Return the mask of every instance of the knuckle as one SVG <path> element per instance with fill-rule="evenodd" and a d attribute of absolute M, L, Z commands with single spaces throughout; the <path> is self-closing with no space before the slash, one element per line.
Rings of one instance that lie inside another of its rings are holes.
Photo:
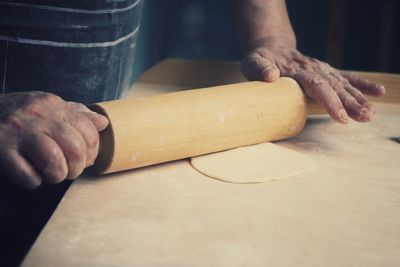
<path fill-rule="evenodd" d="M 99 142 L 99 135 L 97 131 L 91 130 L 90 132 L 89 130 L 86 140 L 87 145 L 89 148 L 93 148 L 97 147 L 97 146 Z"/>
<path fill-rule="evenodd" d="M 82 160 L 86 155 L 86 149 L 84 149 L 80 147 L 75 146 L 69 150 L 68 157 L 70 162 L 78 162 L 82 161 Z"/>
<path fill-rule="evenodd" d="M 83 170 L 85 166 L 86 162 L 87 153 L 86 152 L 87 150 L 85 142 L 75 136 L 66 141 L 66 146 L 62 148 L 62 152 L 65 157 L 67 166 L 67 171 L 66 169 L 67 174 L 62 178 L 72 179 L 77 177 Z"/>
<path fill-rule="evenodd" d="M 81 116 L 78 118 L 79 126 L 80 131 L 77 131 L 80 133 L 88 148 L 92 148 L 98 145 L 99 139 L 99 134 L 97 130 L 96 126 L 88 117 L 84 115 L 85 116 Z"/>
<path fill-rule="evenodd" d="M 294 60 L 299 61 L 303 61 L 307 60 L 307 57 L 305 56 L 297 50 L 296 49 L 292 49 L 288 51 L 287 50 L 286 57 L 287 57 Z"/>
<path fill-rule="evenodd" d="M 77 139 L 71 139 L 70 144 L 71 146 L 68 154 L 69 158 L 75 162 L 79 162 L 83 160 L 83 159 L 86 155 L 86 149 L 87 151 L 86 145 L 81 139 L 75 138 Z"/>
<path fill-rule="evenodd" d="M 328 86 L 333 89 L 333 91 L 337 93 L 342 92 L 344 92 L 342 85 L 341 86 L 340 82 L 336 81 L 331 81 L 327 83 L 327 87 Z"/>
<path fill-rule="evenodd" d="M 351 106 L 357 104 L 357 101 L 352 97 L 348 97 L 344 99 L 346 100 L 344 101 L 346 106 Z"/>
<path fill-rule="evenodd" d="M 307 77 L 308 82 L 314 87 L 315 86 L 325 86 L 329 83 L 328 82 L 327 80 L 322 78 L 322 77 L 318 75 L 308 74 Z"/>
<path fill-rule="evenodd" d="M 352 86 L 348 80 L 348 79 L 341 77 L 341 80 L 343 84 L 344 88 L 349 89 L 347 90 L 351 90 L 356 89 L 356 88 Z"/>
<path fill-rule="evenodd" d="M 59 166 L 61 161 L 63 160 L 62 155 L 57 145 L 49 142 L 47 142 L 47 144 L 43 147 L 45 147 L 45 151 L 46 155 L 47 166 Z"/>
<path fill-rule="evenodd" d="M 36 96 L 35 98 L 37 101 L 44 102 L 48 102 L 55 103 L 60 101 L 61 99 L 60 97 L 56 95 L 51 93 L 43 92 L 43 93 Z"/>
<path fill-rule="evenodd" d="M 4 118 L 4 123 L 7 125 L 17 129 L 22 129 L 24 125 L 24 124 L 21 120 L 18 115 L 14 114 L 9 114 L 11 115 L 6 116 L 5 120 Z"/>
<path fill-rule="evenodd" d="M 79 110 L 87 110 L 87 108 L 84 104 L 80 103 L 75 103 L 74 106 Z"/>
<path fill-rule="evenodd" d="M 350 93 L 354 96 L 361 99 L 364 98 L 365 98 L 363 94 L 357 89 L 349 87 L 347 88 L 349 89 L 347 89 L 349 93 Z"/>
<path fill-rule="evenodd" d="M 247 55 L 243 62 L 247 65 L 254 66 L 262 65 L 263 64 L 263 60 L 267 57 L 261 53 L 257 51 L 254 51 Z"/>
<path fill-rule="evenodd" d="M 347 72 L 346 74 L 346 78 L 352 80 L 358 80 L 359 78 L 355 75 L 351 73 Z"/>
<path fill-rule="evenodd" d="M 26 105 L 22 108 L 22 112 L 23 112 L 31 116 L 33 116 L 41 118 L 45 116 L 46 114 L 46 112 L 44 111 L 42 106 L 38 103 L 34 101 Z"/>
<path fill-rule="evenodd" d="M 34 147 L 40 147 L 41 152 L 43 156 L 43 169 L 41 170 L 46 178 L 47 181 L 51 183 L 56 183 L 60 182 L 65 179 L 67 174 L 65 168 L 63 168 L 64 160 L 64 156 L 61 151 L 57 144 L 50 139 L 38 134 L 33 134 L 32 138 L 35 145 Z"/>
<path fill-rule="evenodd" d="M 334 70 L 329 71 L 328 73 L 330 76 L 334 81 L 335 82 L 339 82 L 345 84 L 345 79 L 343 79 L 341 75 L 336 71 Z"/>
<path fill-rule="evenodd" d="M 298 63 L 290 63 L 283 66 L 283 68 L 286 72 L 287 73 L 291 73 L 289 74 L 294 75 L 302 70 L 309 71 L 311 68 L 307 65 L 302 64 L 297 62 Z"/>
<path fill-rule="evenodd" d="M 54 125 L 53 130 L 52 130 L 55 134 L 54 138 L 59 141 L 60 147 L 62 152 L 65 156 L 68 162 L 68 165 L 75 165 L 83 160 L 86 154 L 86 144 L 79 133 L 71 130 L 72 126 L 67 123 L 60 123 L 62 124 Z"/>
<path fill-rule="evenodd" d="M 260 58 L 255 56 L 254 54 L 253 56 L 251 56 L 245 59 L 244 62 L 243 61 L 245 67 L 249 67 L 254 68 L 254 66 L 256 66 L 260 64 Z"/>

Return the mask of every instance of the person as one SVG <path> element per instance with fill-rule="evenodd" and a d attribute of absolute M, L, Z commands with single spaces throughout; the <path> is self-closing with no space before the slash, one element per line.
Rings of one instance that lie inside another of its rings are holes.
<path fill-rule="evenodd" d="M 105 117 L 89 110 L 85 105 L 75 102 L 70 102 L 50 92 L 29 91 L 0 94 L 0 171 L 14 183 L 29 189 L 36 188 L 42 183 L 58 183 L 66 179 L 73 179 L 79 176 L 85 168 L 93 164 L 97 156 L 99 144 L 99 133 L 107 127 L 109 123 Z M 363 94 L 379 96 L 384 94 L 385 88 L 381 85 L 375 84 L 356 76 L 337 70 L 326 63 L 302 54 L 296 49 L 296 38 L 290 23 L 284 0 L 231 0 L 234 2 L 244 55 L 242 62 L 242 71 L 247 79 L 273 82 L 281 76 L 291 77 L 298 81 L 306 94 L 323 106 L 334 120 L 340 123 L 347 123 L 351 119 L 361 122 L 370 121 L 375 109 Z M 60 63 L 64 60 L 61 54 L 57 59 Z M 83 60 L 78 57 L 74 61 Z"/>

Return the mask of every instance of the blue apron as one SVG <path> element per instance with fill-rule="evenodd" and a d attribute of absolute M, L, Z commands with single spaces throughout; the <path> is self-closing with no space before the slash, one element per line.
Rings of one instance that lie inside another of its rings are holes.
<path fill-rule="evenodd" d="M 119 98 L 130 85 L 136 44 L 136 37 L 138 33 L 142 1 L 136 0 L 0 0 L 0 92 L 4 93 L 22 91 L 44 91 L 54 93 L 69 101 L 81 102 L 86 104 Z"/>

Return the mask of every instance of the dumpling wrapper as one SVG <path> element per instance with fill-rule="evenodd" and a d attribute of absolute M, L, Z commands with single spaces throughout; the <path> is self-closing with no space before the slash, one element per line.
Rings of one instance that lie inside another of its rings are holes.
<path fill-rule="evenodd" d="M 264 143 L 255 145 L 237 148 L 225 151 L 195 157 L 191 158 L 191 164 L 195 169 L 206 176 L 227 182 L 236 183 L 260 183 L 287 178 L 304 172 L 314 168 L 314 161 L 308 157 L 296 151 L 270 143 Z"/>

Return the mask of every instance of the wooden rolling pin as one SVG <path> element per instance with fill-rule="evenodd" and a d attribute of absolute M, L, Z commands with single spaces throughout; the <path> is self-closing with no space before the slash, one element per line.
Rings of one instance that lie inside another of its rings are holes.
<path fill-rule="evenodd" d="M 109 127 L 101 133 L 100 140 L 99 155 L 93 167 L 96 172 L 105 174 L 205 154 L 258 143 L 283 139 L 291 137 L 299 133 L 304 127 L 307 112 L 305 98 L 298 83 L 289 78 L 281 78 L 274 83 L 256 82 L 249 82 L 176 92 L 135 99 L 119 100 L 95 104 L 92 109 L 107 116 L 110 122 Z"/>

